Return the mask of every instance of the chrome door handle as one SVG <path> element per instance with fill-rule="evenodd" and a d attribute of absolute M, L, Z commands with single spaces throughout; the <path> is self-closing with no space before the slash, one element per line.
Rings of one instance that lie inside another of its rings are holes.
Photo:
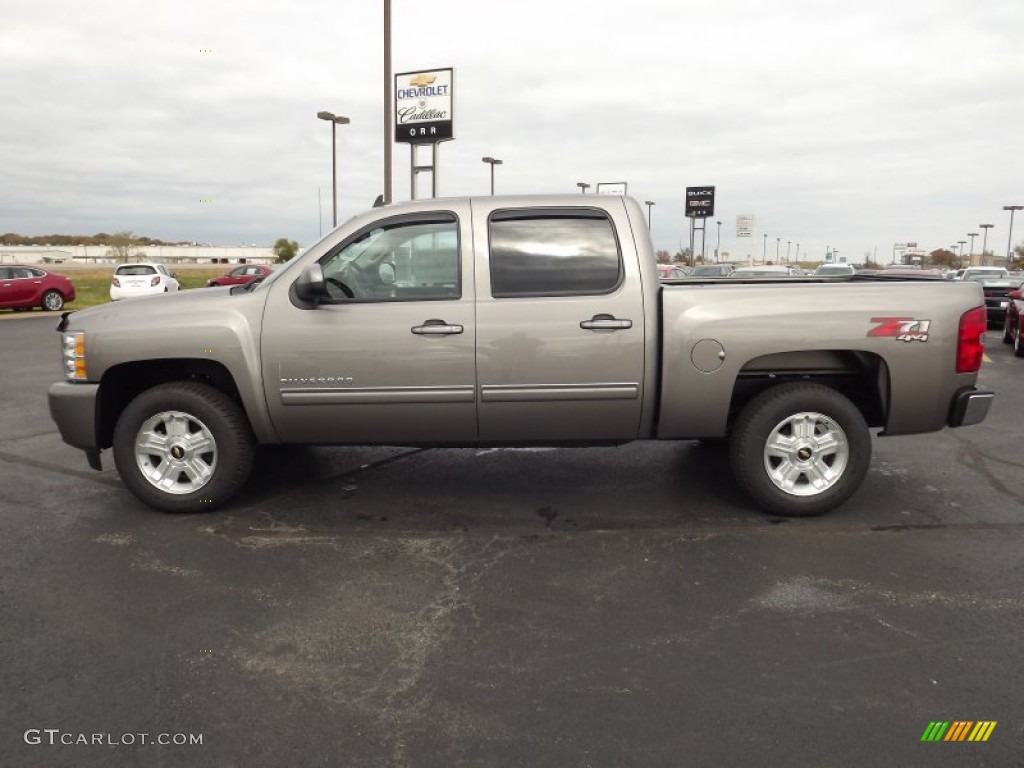
<path fill-rule="evenodd" d="M 580 321 L 580 328 L 587 330 L 615 330 L 628 329 L 632 327 L 632 321 L 628 319 L 618 319 L 609 314 L 597 314 L 591 320 Z"/>
<path fill-rule="evenodd" d="M 464 333 L 464 326 L 457 324 L 449 324 L 442 320 L 438 319 L 431 319 L 425 321 L 423 325 L 412 327 L 411 332 L 417 335 L 451 335 Z"/>

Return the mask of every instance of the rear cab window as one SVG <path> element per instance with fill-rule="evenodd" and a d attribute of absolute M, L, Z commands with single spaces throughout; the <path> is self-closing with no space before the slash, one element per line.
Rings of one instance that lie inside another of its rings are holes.
<path fill-rule="evenodd" d="M 495 298 L 592 295 L 613 293 L 620 285 L 623 278 L 622 254 L 613 224 L 605 212 L 598 209 L 519 209 L 494 211 L 489 218 L 490 267 L 491 295 Z"/>

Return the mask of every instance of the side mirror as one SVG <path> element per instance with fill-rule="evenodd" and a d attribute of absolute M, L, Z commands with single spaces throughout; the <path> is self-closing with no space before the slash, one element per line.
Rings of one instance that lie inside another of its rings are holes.
<path fill-rule="evenodd" d="M 1008 298 L 1015 300 L 1024 300 L 1024 293 L 1020 290 L 1015 290 L 1008 293 Z"/>
<path fill-rule="evenodd" d="M 316 304 L 326 296 L 325 280 L 320 263 L 315 262 L 303 268 L 299 278 L 294 285 L 295 294 L 301 301 Z"/>

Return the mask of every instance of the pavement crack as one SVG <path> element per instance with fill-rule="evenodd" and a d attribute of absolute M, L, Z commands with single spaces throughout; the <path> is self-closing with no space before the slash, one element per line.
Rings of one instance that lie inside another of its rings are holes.
<path fill-rule="evenodd" d="M 953 432 L 952 436 L 961 444 L 956 454 L 956 459 L 960 464 L 982 476 L 991 488 L 1002 495 L 1014 500 L 1020 505 L 1024 506 L 1024 495 L 1013 491 L 994 475 L 987 465 L 988 461 L 999 461 L 984 453 L 970 438 L 960 437 Z"/>
<path fill-rule="evenodd" d="M 0 461 L 57 473 L 67 476 L 71 476 L 114 487 L 124 488 L 120 481 L 94 470 L 85 471 L 72 469 L 55 463 L 38 460 L 0 450 Z"/>

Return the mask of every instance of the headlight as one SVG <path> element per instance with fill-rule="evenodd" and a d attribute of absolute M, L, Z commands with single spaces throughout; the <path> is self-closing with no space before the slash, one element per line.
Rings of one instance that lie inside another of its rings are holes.
<path fill-rule="evenodd" d="M 62 348 L 64 364 L 64 376 L 71 381 L 87 381 L 87 373 L 85 357 L 85 345 L 84 332 L 62 333 Z"/>

